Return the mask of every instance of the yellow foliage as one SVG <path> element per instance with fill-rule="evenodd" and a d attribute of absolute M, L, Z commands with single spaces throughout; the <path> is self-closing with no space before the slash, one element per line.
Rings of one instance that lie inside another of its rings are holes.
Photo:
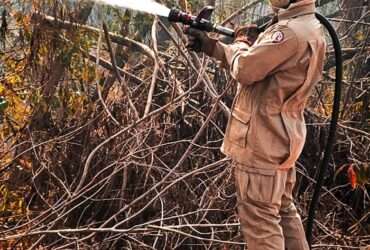
<path fill-rule="evenodd" d="M 7 144 L 3 143 L 0 146 L 0 166 L 7 166 L 10 162 L 11 164 L 13 157 L 12 159 L 12 154 L 8 150 Z M 4 133 L 4 129 L 3 131 L 2 126 L 0 126 L 0 140 L 2 140 L 2 138 L 5 138 Z"/>
<path fill-rule="evenodd" d="M 21 81 L 21 77 L 19 75 L 13 74 L 7 77 L 6 78 L 7 82 L 11 85 L 19 84 Z"/>
<path fill-rule="evenodd" d="M 3 212 L 7 211 L 11 213 L 11 215 L 23 215 L 26 211 L 26 207 L 24 201 L 23 195 L 18 191 L 12 191 L 8 189 L 8 187 L 3 184 L 3 185 L 0 186 L 0 212 Z"/>
<path fill-rule="evenodd" d="M 358 113 L 360 113 L 364 111 L 363 106 L 363 102 L 357 102 L 351 105 L 351 110 L 352 108 L 353 112 Z"/>
<path fill-rule="evenodd" d="M 2 184 L 0 187 L 0 216 L 0 224 L 5 225 L 8 223 L 13 223 L 20 220 L 18 219 L 27 215 L 27 210 L 24 198 L 24 191 L 20 190 L 15 191 L 11 190 L 6 185 Z M 8 241 L 0 241 L 0 249 L 10 249 L 14 245 L 15 241 L 12 240 Z M 27 246 L 30 246 L 32 242 L 28 242 L 28 240 L 24 241 L 23 240 L 16 245 L 21 248 L 15 248 L 18 249 L 23 249 L 23 247 L 28 248 Z"/>
<path fill-rule="evenodd" d="M 5 111 L 5 116 L 9 118 L 12 123 L 13 127 L 14 128 L 18 129 L 23 127 L 28 120 L 30 113 L 31 115 L 31 110 L 29 106 L 17 95 L 11 91 L 4 89 L 2 93 L 4 94 L 1 94 L 5 97 L 9 104 L 8 108 Z"/>
<path fill-rule="evenodd" d="M 0 84 L 0 95 L 7 101 L 8 105 L 4 112 L 3 117 L 5 117 L 6 122 L 0 123 L 0 140 L 4 140 L 10 133 L 23 127 L 27 121 L 31 111 L 29 105 L 26 104 L 24 99 L 24 92 L 19 92 L 18 89 L 24 89 L 24 69 L 26 60 L 19 60 L 16 56 L 15 58 L 9 57 L 3 57 L 2 59 L 0 56 L 0 60 L 3 60 L 3 66 L 6 72 L 2 82 Z M 9 128 L 9 123 L 11 123 L 11 131 Z M 1 159 L 1 163 L 5 162 Z"/>
<path fill-rule="evenodd" d="M 5 92 L 5 87 L 0 83 L 0 95 L 3 95 L 4 90 Z"/>
<path fill-rule="evenodd" d="M 6 206 L 8 199 L 8 191 L 6 187 L 4 186 L 6 185 L 1 185 L 0 188 L 0 212 L 4 212 L 6 210 Z"/>
<path fill-rule="evenodd" d="M 366 35 L 363 33 L 365 32 L 359 31 L 357 33 L 356 31 L 354 38 L 358 41 L 364 41 L 366 39 Z"/>

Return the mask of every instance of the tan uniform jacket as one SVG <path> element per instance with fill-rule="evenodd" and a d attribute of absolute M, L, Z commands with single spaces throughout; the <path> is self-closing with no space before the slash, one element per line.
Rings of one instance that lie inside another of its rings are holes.
<path fill-rule="evenodd" d="M 314 85 L 321 79 L 326 45 L 321 25 L 314 15 L 315 8 L 313 0 L 304 0 L 290 5 L 289 9 L 280 9 L 278 13 L 278 22 L 259 35 L 257 41 L 250 47 L 244 43 L 236 43 L 228 46 L 218 41 L 214 56 L 230 67 L 231 74 L 239 83 L 238 90 L 232 109 L 232 114 L 228 123 L 224 140 L 221 150 L 237 162 L 245 166 L 250 171 L 271 175 L 275 174 L 277 169 L 287 169 L 292 167 L 302 151 L 306 135 L 306 129 L 303 113 L 306 102 Z"/>

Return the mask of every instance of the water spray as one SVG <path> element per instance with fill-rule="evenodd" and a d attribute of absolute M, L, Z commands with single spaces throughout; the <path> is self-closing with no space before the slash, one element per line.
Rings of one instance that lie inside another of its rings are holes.
<path fill-rule="evenodd" d="M 167 7 L 153 0 L 95 0 L 96 3 L 108 4 L 109 5 L 117 7 L 126 8 L 151 14 L 166 17 L 170 16 L 169 15 L 170 9 Z"/>
<path fill-rule="evenodd" d="M 234 30 L 215 24 L 210 21 L 212 13 L 213 13 L 215 7 L 209 6 L 204 7 L 196 17 L 192 15 L 175 8 L 170 9 L 163 5 L 159 3 L 152 0 L 96 0 L 97 3 L 103 3 L 118 7 L 126 8 L 130 9 L 160 16 L 167 17 L 170 22 L 175 22 L 184 24 L 203 31 L 209 32 L 213 32 L 224 35 L 234 37 Z"/>

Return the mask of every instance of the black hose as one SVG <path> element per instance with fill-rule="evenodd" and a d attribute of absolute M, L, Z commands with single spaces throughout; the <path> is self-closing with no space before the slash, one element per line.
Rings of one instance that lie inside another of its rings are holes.
<path fill-rule="evenodd" d="M 335 53 L 336 68 L 335 89 L 331 122 L 324 155 L 323 159 L 320 165 L 315 187 L 314 192 L 310 205 L 307 219 L 306 230 L 306 237 L 311 250 L 312 242 L 312 233 L 313 225 L 315 214 L 316 207 L 319 201 L 321 188 L 322 188 L 325 172 L 327 170 L 333 147 L 335 141 L 335 137 L 338 119 L 340 110 L 341 88 L 342 79 L 343 73 L 343 63 L 341 47 L 339 39 L 335 30 L 328 20 L 325 17 L 318 13 L 315 13 L 316 17 L 321 23 L 328 31 L 332 40 Z"/>

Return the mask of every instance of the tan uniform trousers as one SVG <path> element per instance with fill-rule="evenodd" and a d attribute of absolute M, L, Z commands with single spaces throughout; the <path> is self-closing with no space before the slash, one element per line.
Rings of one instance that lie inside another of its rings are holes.
<path fill-rule="evenodd" d="M 284 170 L 280 170 L 274 175 L 266 175 L 252 171 L 245 171 L 246 167 L 237 163 L 233 163 L 237 194 L 237 205 L 243 236 L 247 242 L 248 250 L 308 250 L 309 248 L 305 236 L 305 234 L 301 220 L 293 201 L 292 193 L 296 178 L 295 168 Z"/>

